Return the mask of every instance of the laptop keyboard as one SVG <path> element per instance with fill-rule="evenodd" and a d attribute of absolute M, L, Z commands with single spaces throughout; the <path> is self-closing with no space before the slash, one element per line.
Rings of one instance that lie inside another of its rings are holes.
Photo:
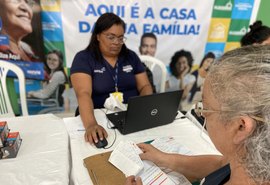
<path fill-rule="evenodd" d="M 123 111 L 119 112 L 107 114 L 107 118 L 117 127 L 119 128 L 125 123 L 126 111 Z"/>

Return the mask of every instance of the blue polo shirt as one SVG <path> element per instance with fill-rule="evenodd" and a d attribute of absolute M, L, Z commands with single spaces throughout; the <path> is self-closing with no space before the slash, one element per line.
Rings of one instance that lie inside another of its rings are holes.
<path fill-rule="evenodd" d="M 92 97 L 94 108 L 103 108 L 106 98 L 108 98 L 110 93 L 115 92 L 115 82 L 114 78 L 116 73 L 116 66 L 112 67 L 104 58 L 103 62 L 97 61 L 94 56 L 93 52 L 86 50 L 82 50 L 76 54 L 71 67 L 71 74 L 78 73 L 84 73 L 89 74 L 92 78 Z M 145 71 L 145 69 L 136 53 L 130 50 L 129 49 L 127 57 L 119 56 L 117 63 L 118 63 L 118 91 L 123 93 L 124 97 L 124 103 L 127 103 L 128 98 L 134 96 L 140 95 L 137 89 L 135 75 L 141 73 Z"/>
<path fill-rule="evenodd" d="M 230 165 L 228 164 L 223 167 L 215 171 L 206 177 L 205 176 L 205 180 L 203 184 L 204 185 L 223 185 L 227 182 L 229 181 L 231 172 L 230 167 Z"/>

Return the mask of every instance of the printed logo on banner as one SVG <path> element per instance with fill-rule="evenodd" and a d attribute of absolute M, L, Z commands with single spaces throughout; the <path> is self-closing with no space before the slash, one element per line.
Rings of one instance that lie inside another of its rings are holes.
<path fill-rule="evenodd" d="M 225 46 L 224 52 L 226 52 L 240 47 L 240 43 L 238 42 L 227 42 Z"/>
<path fill-rule="evenodd" d="M 225 42 L 227 41 L 228 29 L 229 29 L 230 19 L 223 18 L 225 19 L 219 18 L 220 19 L 213 18 L 211 21 L 208 36 L 208 42 Z"/>
<path fill-rule="evenodd" d="M 53 41 L 63 41 L 62 25 L 61 14 L 62 13 L 56 12 L 42 12 L 42 22 L 43 36 L 44 40 Z"/>
<path fill-rule="evenodd" d="M 213 52 L 215 54 L 216 58 L 219 58 L 223 53 L 225 47 L 225 43 L 207 43 L 205 49 L 205 54 L 209 52 Z"/>
<path fill-rule="evenodd" d="M 60 0 L 41 0 L 40 3 L 43 11 L 51 11 L 60 12 L 60 6 L 61 8 L 60 3 L 61 3 Z"/>
<path fill-rule="evenodd" d="M 0 35 L 0 46 L 5 46 L 9 47 L 9 39 L 7 35 Z M 0 58 L 2 58 L 1 55 Z"/>
<path fill-rule="evenodd" d="M 251 16 L 252 11 L 254 2 L 254 0 L 235 0 L 235 2 L 232 12 L 232 19 L 247 19 L 249 20 Z"/>
<path fill-rule="evenodd" d="M 0 33 L 0 46 L 4 46 L 2 45 L 7 46 L 9 47 L 9 39 L 7 35 L 1 35 Z M 2 29 L 2 20 L 0 16 L 0 32 Z M 2 58 L 1 55 L 0 58 Z"/>
<path fill-rule="evenodd" d="M 243 36 L 248 32 L 249 22 L 249 20 L 239 20 L 233 19 L 232 18 L 231 23 L 228 35 L 228 40 L 226 41 L 232 42 L 236 42 L 240 41 Z"/>
<path fill-rule="evenodd" d="M 232 11 L 233 7 L 234 0 L 215 0 L 214 4 L 213 9 L 212 17 L 219 18 L 219 17 L 222 18 L 230 18 L 231 16 Z"/>
<path fill-rule="evenodd" d="M 44 63 L 42 62 L 31 62 L 16 60 L 10 60 L 9 62 L 13 63 L 17 65 L 24 71 L 25 77 L 31 79 L 44 80 L 44 75 L 45 77 L 44 70 Z M 17 76 L 12 72 L 10 71 L 8 74 L 8 76 Z"/>

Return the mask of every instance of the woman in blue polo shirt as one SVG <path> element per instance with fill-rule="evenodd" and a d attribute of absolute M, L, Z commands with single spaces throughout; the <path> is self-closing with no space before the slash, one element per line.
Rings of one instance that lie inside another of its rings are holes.
<path fill-rule="evenodd" d="M 96 108 L 102 108 L 107 97 L 108 98 L 110 93 L 117 92 L 123 93 L 123 97 L 124 103 L 127 103 L 128 98 L 134 96 L 152 94 L 152 88 L 146 74 L 145 69 L 137 55 L 132 51 L 128 49 L 124 43 L 126 39 L 124 36 L 125 30 L 125 22 L 119 17 L 112 13 L 106 13 L 101 15 L 97 21 L 89 44 L 86 49 L 77 53 L 73 61 L 71 69 L 71 79 L 78 101 L 81 118 L 86 130 L 85 139 L 91 143 L 98 142 L 97 133 L 101 140 L 108 135 L 104 128 L 98 124 L 94 116 L 93 109 Z"/>

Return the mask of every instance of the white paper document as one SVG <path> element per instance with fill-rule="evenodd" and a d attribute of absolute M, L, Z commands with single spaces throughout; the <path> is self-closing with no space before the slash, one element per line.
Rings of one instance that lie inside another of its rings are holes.
<path fill-rule="evenodd" d="M 185 155 L 192 155 L 192 154 L 191 150 L 186 147 L 181 145 L 172 137 L 162 137 L 154 140 L 151 144 L 152 145 L 158 149 L 164 152 L 169 153 L 177 153 Z"/>
<path fill-rule="evenodd" d="M 130 141 L 121 141 L 114 150 L 111 154 L 109 161 L 111 163 L 124 173 L 127 176 L 133 175 L 140 176 L 142 180 L 144 185 L 173 185 L 177 184 L 186 185 L 192 185 L 184 176 L 180 174 L 167 169 L 162 170 L 157 166 L 153 163 L 149 161 L 142 161 L 138 155 L 142 152 L 138 146 L 134 142 Z M 181 153 L 189 153 L 188 149 L 181 147 L 179 148 L 179 144 L 175 143 L 173 138 L 168 137 L 164 138 L 160 138 L 153 141 L 154 146 L 163 151 L 172 153 L 172 151 L 179 154 L 179 150 L 181 148 Z M 173 143 L 174 146 L 169 145 Z"/>
<path fill-rule="evenodd" d="M 142 161 L 139 156 L 139 153 L 143 153 L 142 152 L 139 148 L 134 142 L 128 141 L 121 141 L 110 155 L 109 162 L 111 163 L 123 172 L 126 176 L 135 175 L 136 175 L 143 169 L 144 165 Z"/>
<path fill-rule="evenodd" d="M 142 171 L 137 175 L 140 176 L 144 185 L 174 185 L 177 183 L 175 183 L 168 177 L 166 173 L 165 173 L 158 167 L 153 163 L 149 161 L 143 161 L 144 165 L 144 167 Z"/>

